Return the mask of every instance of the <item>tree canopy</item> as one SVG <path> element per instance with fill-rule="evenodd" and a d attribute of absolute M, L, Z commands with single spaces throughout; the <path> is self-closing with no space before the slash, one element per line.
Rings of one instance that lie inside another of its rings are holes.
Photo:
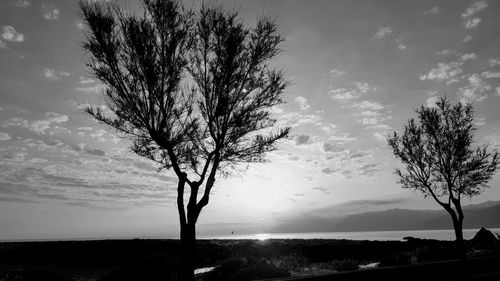
<path fill-rule="evenodd" d="M 464 196 L 470 198 L 477 195 L 485 188 L 498 167 L 499 157 L 497 150 L 490 151 L 487 144 L 473 148 L 475 134 L 477 130 L 473 114 L 473 105 L 458 103 L 453 106 L 447 98 L 443 98 L 433 107 L 422 106 L 417 112 L 419 123 L 411 118 L 401 134 L 395 133 L 387 139 L 394 154 L 405 166 L 405 171 L 396 168 L 396 173 L 403 188 L 418 190 L 426 196 L 431 196 L 441 205 L 449 205 Z"/>

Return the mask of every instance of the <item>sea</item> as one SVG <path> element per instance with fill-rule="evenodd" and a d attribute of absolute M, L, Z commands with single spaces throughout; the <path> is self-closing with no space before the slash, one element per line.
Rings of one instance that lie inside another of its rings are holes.
<path fill-rule="evenodd" d="M 198 239 L 250 239 L 257 240 L 280 239 L 339 239 L 362 240 L 387 241 L 391 240 L 396 241 L 403 241 L 405 237 L 412 237 L 424 239 L 430 239 L 451 241 L 455 239 L 455 235 L 454 230 L 450 229 L 446 230 L 415 230 L 393 231 L 370 231 L 348 232 L 320 232 L 298 233 L 268 233 L 246 234 L 235 234 L 219 236 L 199 236 Z M 464 239 L 472 239 L 479 229 L 463 229 Z M 489 230 L 500 235 L 500 228 L 492 228 L 487 230 Z"/>
<path fill-rule="evenodd" d="M 424 239 L 430 239 L 451 241 L 455 240 L 454 230 L 450 229 L 446 230 L 416 230 L 394 231 L 368 231 L 346 232 L 319 232 L 297 233 L 266 233 L 244 234 L 210 235 L 197 234 L 197 239 L 211 239 L 234 240 L 260 240 L 262 241 L 272 239 L 337 239 L 360 240 L 385 241 L 403 241 L 405 237 L 412 237 Z M 97 237 L 47 238 L 25 239 L 0 239 L 0 243 L 3 242 L 58 241 L 83 241 L 115 239 L 119 240 L 140 239 L 179 239 L 178 234 L 171 233 L 170 235 L 160 236 L 118 237 Z M 472 239 L 479 229 L 463 229 L 464 239 Z M 500 236 L 500 228 L 487 228 L 487 229 Z"/>

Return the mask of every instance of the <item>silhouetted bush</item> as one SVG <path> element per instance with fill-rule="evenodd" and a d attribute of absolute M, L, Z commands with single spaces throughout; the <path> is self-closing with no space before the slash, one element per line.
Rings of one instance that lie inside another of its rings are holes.
<path fill-rule="evenodd" d="M 396 254 L 388 256 L 383 257 L 381 258 L 379 266 L 390 266 L 407 265 L 412 263 L 412 257 L 410 254 L 406 253 L 399 253 L 401 254 Z"/>
<path fill-rule="evenodd" d="M 177 270 L 178 266 L 177 262 L 172 261 L 161 256 L 156 256 L 154 257 L 146 258 L 136 262 L 127 264 L 112 271 L 99 279 L 99 281 L 136 281 L 140 280 L 155 281 L 173 281 L 180 280 Z"/>
<path fill-rule="evenodd" d="M 64 276 L 60 273 L 46 269 L 8 269 L 0 273 L 0 281 L 70 281 L 73 279 Z"/>
<path fill-rule="evenodd" d="M 311 262 L 307 258 L 299 254 L 295 253 L 293 254 L 284 256 L 276 258 L 272 258 L 271 261 L 276 267 L 286 269 L 289 271 L 302 271 L 304 267 L 308 265 Z"/>
<path fill-rule="evenodd" d="M 205 281 L 222 281 L 237 280 L 242 281 L 269 278 L 286 277 L 290 276 L 289 272 L 285 269 L 277 267 L 272 263 L 262 258 L 234 258 L 224 262 L 218 267 L 211 272 L 206 274 L 203 279 Z"/>
<path fill-rule="evenodd" d="M 359 260 L 349 259 L 345 259 L 341 260 L 336 260 L 332 262 L 332 268 L 338 271 L 344 271 L 355 270 L 359 268 L 360 262 Z"/>

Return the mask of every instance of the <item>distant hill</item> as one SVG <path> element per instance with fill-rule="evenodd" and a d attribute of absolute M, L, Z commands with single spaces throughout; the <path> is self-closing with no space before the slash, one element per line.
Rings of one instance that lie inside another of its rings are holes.
<path fill-rule="evenodd" d="M 346 216 L 342 218 L 335 218 L 329 219 L 314 217 L 316 218 L 298 218 L 287 222 L 269 231 L 279 233 L 292 232 L 337 232 L 360 231 L 419 230 L 448 229 L 453 228 L 450 216 L 445 210 L 420 210 L 398 209 L 391 209 L 383 211 L 361 213 Z M 495 228 L 500 227 L 500 201 L 489 201 L 480 204 L 464 206 L 464 228 L 478 228 L 482 227 L 491 228 Z"/>

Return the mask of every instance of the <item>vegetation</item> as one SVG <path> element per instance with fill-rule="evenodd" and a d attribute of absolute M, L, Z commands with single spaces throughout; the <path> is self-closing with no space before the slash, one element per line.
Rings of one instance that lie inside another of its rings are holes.
<path fill-rule="evenodd" d="M 252 280 L 263 278 L 310 275 L 314 274 L 357 269 L 359 265 L 379 262 L 383 265 L 401 265 L 418 262 L 450 259 L 454 254 L 454 243 L 450 241 L 422 240 L 402 241 L 369 241 L 327 240 L 271 240 L 267 241 L 247 240 L 198 240 L 198 254 L 195 263 L 195 268 L 216 267 L 213 272 L 197 276 L 197 280 L 230 280 L 230 276 L 245 276 L 234 280 Z M 20 276 L 18 280 L 30 280 L 21 278 L 41 274 L 54 277 L 46 280 L 96 280 L 109 281 L 118 280 L 122 281 L 133 280 L 179 280 L 179 256 L 181 249 L 179 240 L 131 240 L 77 241 L 9 243 L 0 243 L 0 280 L 10 280 L 6 276 Z"/>
<path fill-rule="evenodd" d="M 422 106 L 417 112 L 419 123 L 411 118 L 401 134 L 395 133 L 387 139 L 394 155 L 405 165 L 404 171 L 396 168 L 396 174 L 402 187 L 422 192 L 425 197 L 431 197 L 450 214 L 455 232 L 457 251 L 460 258 L 465 260 L 466 254 L 462 228 L 464 217 L 461 202 L 463 197 L 471 198 L 481 193 L 499 166 L 499 153 L 495 150 L 489 150 L 487 144 L 477 148 L 473 147 L 476 128 L 472 105 L 459 103 L 452 105 L 448 99 L 442 97 L 435 107 Z"/>
<path fill-rule="evenodd" d="M 117 5 L 96 1 L 80 1 L 81 15 L 87 27 L 83 47 L 89 54 L 88 68 L 104 85 L 103 98 L 105 107 L 100 105 L 83 107 L 85 111 L 96 119 L 128 137 L 132 144 L 131 148 L 135 153 L 158 163 L 161 169 L 172 169 L 178 178 L 177 203 L 181 231 L 183 280 L 193 280 L 197 220 L 202 210 L 208 203 L 217 175 L 226 173 L 238 163 L 264 162 L 266 153 L 276 149 L 275 143 L 288 135 L 290 127 L 273 130 L 275 122 L 268 109 L 283 102 L 281 96 L 288 83 L 282 72 L 269 68 L 269 61 L 280 52 L 279 46 L 283 37 L 274 21 L 264 18 L 258 20 L 255 27 L 247 29 L 237 12 L 226 12 L 220 7 L 208 7 L 203 5 L 198 12 L 188 11 L 176 0 L 143 0 L 143 13 L 131 14 L 121 11 Z M 189 186 L 189 198 L 184 199 L 184 189 Z"/>

